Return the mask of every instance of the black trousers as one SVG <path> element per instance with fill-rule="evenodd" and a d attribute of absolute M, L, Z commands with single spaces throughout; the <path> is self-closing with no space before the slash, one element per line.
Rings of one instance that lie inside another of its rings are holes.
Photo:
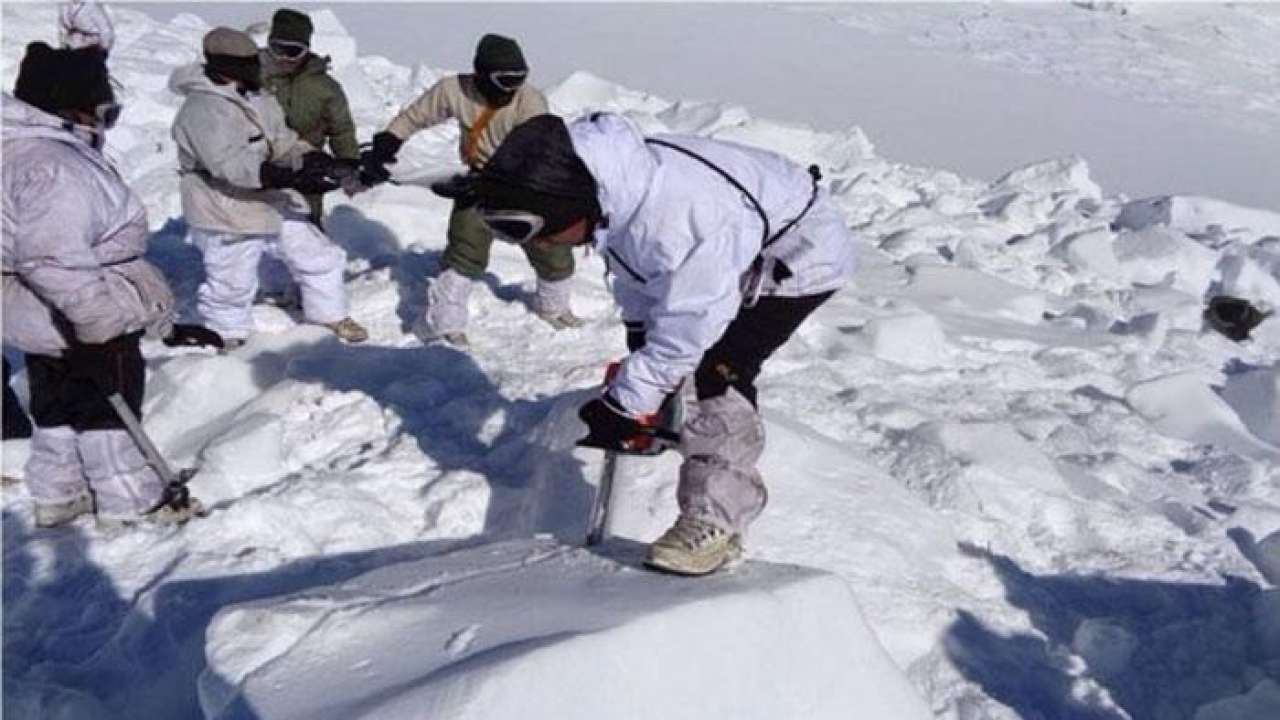
<path fill-rule="evenodd" d="M 145 363 L 140 348 L 141 332 L 119 337 L 102 345 L 76 346 L 59 357 L 34 354 L 26 354 L 31 400 L 30 412 L 38 427 L 69 426 L 77 432 L 92 430 L 124 429 L 124 425 L 106 398 L 113 392 L 119 392 L 139 419 L 145 391 Z"/>
<path fill-rule="evenodd" d="M 11 375 L 11 370 L 6 357 L 3 361 L 3 438 L 29 438 L 32 434 L 32 428 L 31 423 L 9 383 Z"/>
<path fill-rule="evenodd" d="M 761 297 L 753 307 L 742 307 L 722 336 L 704 355 L 694 375 L 697 398 L 701 400 L 724 395 L 731 386 L 753 404 L 757 405 L 757 391 L 754 384 L 766 359 L 787 341 L 805 319 L 833 295 L 834 290 L 821 294 L 798 297 Z"/>

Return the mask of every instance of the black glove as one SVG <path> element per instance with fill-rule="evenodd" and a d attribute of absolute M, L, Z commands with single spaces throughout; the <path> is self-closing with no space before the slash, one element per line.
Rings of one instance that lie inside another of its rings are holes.
<path fill-rule="evenodd" d="M 360 183 L 368 187 L 390 180 L 391 175 L 385 166 L 396 162 L 396 155 L 404 142 L 388 131 L 382 131 L 373 136 L 371 148 L 362 152 L 360 159 Z"/>
<path fill-rule="evenodd" d="M 645 346 L 646 342 L 646 330 L 643 322 L 638 322 L 624 321 L 624 325 L 626 334 L 626 345 L 630 353 L 636 352 Z"/>
<path fill-rule="evenodd" d="M 399 137 L 387 131 L 382 131 L 374 135 L 372 139 L 372 146 L 368 153 L 378 165 L 395 164 L 396 156 L 403 143 Z"/>
<path fill-rule="evenodd" d="M 477 189 L 478 175 L 473 173 L 455 175 L 448 179 L 432 183 L 431 189 L 434 193 L 443 198 L 453 200 L 459 209 L 464 209 L 474 206 L 478 200 Z"/>
<path fill-rule="evenodd" d="M 259 179 L 263 189 L 276 189 L 292 187 L 294 182 L 295 173 L 291 168 L 268 161 L 261 164 L 259 172 Z"/>
<path fill-rule="evenodd" d="M 305 154 L 302 159 L 302 167 L 295 173 L 292 186 L 305 194 L 323 194 L 338 189 L 340 185 L 335 178 L 337 163 L 333 157 L 321 151 L 312 151 Z"/>
<path fill-rule="evenodd" d="M 359 173 L 360 167 L 360 159 L 335 158 L 331 176 L 340 182 L 350 177 L 355 177 Z"/>
<path fill-rule="evenodd" d="M 651 430 L 635 419 L 627 416 L 615 400 L 606 394 L 594 399 L 583 405 L 578 412 L 579 417 L 588 427 L 588 435 L 577 442 L 578 446 L 593 447 L 614 450 L 626 450 L 626 441 Z"/>
<path fill-rule="evenodd" d="M 202 326 L 187 324 L 174 324 L 172 333 L 161 341 L 168 347 L 212 347 L 222 349 L 226 346 L 220 334 Z"/>

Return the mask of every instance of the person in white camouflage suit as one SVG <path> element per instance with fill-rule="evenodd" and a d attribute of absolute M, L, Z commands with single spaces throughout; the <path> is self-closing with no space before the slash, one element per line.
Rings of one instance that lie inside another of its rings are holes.
<path fill-rule="evenodd" d="M 162 274 L 144 258 L 148 234 L 145 208 L 101 151 L 105 135 L 120 112 L 106 66 L 106 53 L 100 46 L 54 49 L 39 41 L 27 46 L 14 91 L 3 103 L 3 337 L 5 345 L 24 351 L 34 429 L 25 480 L 35 503 L 35 525 L 52 528 L 94 511 L 100 524 L 115 526 L 138 522 L 181 523 L 200 511 L 199 501 L 170 502 L 163 481 L 148 464 L 107 398 L 116 393 L 140 416 L 146 371 L 139 343 L 144 332 L 172 338 L 173 296 Z"/>
<path fill-rule="evenodd" d="M 655 413 L 686 376 L 693 376 L 699 402 L 682 429 L 678 521 L 649 548 L 647 563 L 662 570 L 691 575 L 710 573 L 741 553 L 744 531 L 764 508 L 767 490 L 755 466 L 764 449 L 764 429 L 756 410 L 756 379 L 765 360 L 791 336 L 801 323 L 847 281 L 854 268 L 854 244 L 841 216 L 819 185 L 820 173 L 760 149 L 693 136 L 643 136 L 632 122 L 614 114 L 598 113 L 568 125 L 550 114 L 532 118 L 513 130 L 482 172 L 477 187 L 478 211 L 496 236 L 516 242 L 572 245 L 591 242 L 606 261 L 631 350 L 605 392 L 582 407 L 579 414 L 590 430 L 582 444 L 616 450 L 647 431 L 644 420 Z"/>
<path fill-rule="evenodd" d="M 205 62 L 179 68 L 170 76 L 170 90 L 185 98 L 171 129 L 177 147 L 182 207 L 192 241 L 202 252 L 206 278 L 198 290 L 197 309 L 210 328 L 224 337 L 229 347 L 241 344 L 255 329 L 252 307 L 258 288 L 258 266 L 264 252 L 282 258 L 300 289 L 305 320 L 328 328 L 345 342 L 360 343 L 368 338 L 367 330 L 348 315 L 344 273 L 347 254 L 310 220 L 310 209 L 302 195 L 326 193 L 340 187 L 339 167 L 334 158 L 303 141 L 287 124 L 277 99 L 263 91 L 259 50 L 247 33 L 223 27 L 207 32 L 202 41 Z"/>

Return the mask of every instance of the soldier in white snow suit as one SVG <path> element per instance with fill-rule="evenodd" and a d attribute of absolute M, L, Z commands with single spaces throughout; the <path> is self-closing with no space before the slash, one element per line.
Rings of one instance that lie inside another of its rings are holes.
<path fill-rule="evenodd" d="M 348 316 L 344 276 L 346 254 L 309 220 L 309 208 L 299 193 L 324 193 L 339 187 L 335 159 L 304 142 L 287 126 L 282 109 L 274 97 L 262 92 L 259 50 L 248 34 L 227 28 L 215 28 L 202 39 L 205 62 L 178 69 L 170 79 L 170 89 L 186 98 L 171 128 L 178 151 L 183 216 L 190 227 L 190 237 L 203 254 L 206 278 L 198 291 L 197 308 L 210 327 L 226 338 L 230 347 L 241 343 L 253 330 L 252 304 L 258 289 L 258 264 L 264 251 L 280 255 L 301 290 L 305 320 L 328 327 L 346 342 L 361 342 L 368 338 L 365 329 Z"/>
<path fill-rule="evenodd" d="M 113 26 L 103 6 L 92 0 L 76 0 L 62 4 L 59 14 L 59 33 L 61 45 L 66 48 L 100 47 L 104 53 L 109 53 L 114 43 L 115 35 Z"/>
<path fill-rule="evenodd" d="M 631 352 L 602 396 L 584 405 L 579 413 L 590 429 L 584 444 L 615 449 L 645 431 L 642 419 L 655 413 L 684 377 L 692 374 L 699 403 L 682 429 L 679 491 L 680 519 L 649 549 L 648 564 L 673 572 L 698 575 L 713 571 L 740 553 L 742 534 L 766 504 L 766 489 L 755 466 L 764 447 L 763 426 L 757 414 L 755 380 L 764 361 L 789 338 L 801 322 L 846 282 L 854 267 L 853 241 L 840 215 L 818 184 L 819 174 L 764 150 L 699 137 L 661 136 L 646 139 L 632 123 L 616 115 L 600 113 L 568 125 L 550 114 L 534 118 L 514 130 L 486 166 L 477 188 L 480 213 L 497 236 L 517 242 L 562 245 L 592 242 L 607 262 Z"/>
<path fill-rule="evenodd" d="M 525 82 L 529 69 L 516 40 L 488 33 L 479 41 L 473 63 L 474 73 L 443 78 L 405 108 L 373 140 L 373 147 L 362 156 L 366 179 L 377 181 L 390 177 L 384 166 L 393 162 L 403 142 L 422 129 L 456 118 L 461 128 L 459 151 L 462 161 L 475 172 L 482 168 L 510 130 L 529 118 L 548 112 L 546 99 L 540 91 Z M 454 199 L 443 259 L 444 270 L 428 285 L 428 304 L 419 332 L 426 339 L 439 338 L 458 346 L 467 346 L 468 299 L 471 290 L 488 266 L 493 239 L 473 207 L 455 197 L 444 183 L 442 195 Z M 557 329 L 581 326 L 581 321 L 570 308 L 570 284 L 574 269 L 573 254 L 567 246 L 524 247 L 537 278 L 533 309 L 537 315 Z"/>
<path fill-rule="evenodd" d="M 146 373 L 139 341 L 145 331 L 163 337 L 170 334 L 174 298 L 162 274 L 145 259 L 148 228 L 144 206 L 101 152 L 105 132 L 119 115 L 102 48 L 53 49 L 43 43 L 30 44 L 22 61 L 13 95 L 3 101 L 3 343 L 25 352 L 32 414 L 35 424 L 25 481 L 35 502 L 35 524 L 43 528 L 64 524 L 85 513 L 96 512 L 101 524 L 112 525 L 142 520 L 166 523 L 184 521 L 200 510 L 197 500 L 178 506 L 160 505 L 166 494 L 162 480 L 147 463 L 106 398 L 116 392 L 140 415 Z"/>

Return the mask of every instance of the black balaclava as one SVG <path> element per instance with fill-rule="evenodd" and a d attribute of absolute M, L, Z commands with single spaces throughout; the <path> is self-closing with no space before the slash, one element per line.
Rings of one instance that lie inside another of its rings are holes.
<path fill-rule="evenodd" d="M 557 116 L 545 114 L 529 119 L 511 131 L 481 172 L 477 192 L 480 208 L 490 210 L 522 210 L 538 214 L 545 220 L 539 237 L 555 234 L 584 218 L 593 223 L 599 220 L 601 213 L 597 197 L 597 183 L 582 159 L 576 153 L 564 122 Z"/>
<path fill-rule="evenodd" d="M 477 88 L 491 105 L 499 107 L 509 104 L 514 96 L 514 91 L 505 90 L 494 84 L 489 77 L 490 73 L 497 71 L 528 72 L 528 67 L 518 43 L 513 39 L 494 34 L 487 34 L 479 41 L 473 63 L 474 75 Z"/>
<path fill-rule="evenodd" d="M 61 115 L 69 111 L 80 111 L 93 114 L 100 105 L 114 103 L 115 97 L 106 64 L 107 54 L 99 47 L 89 47 L 77 49 L 55 49 L 42 42 L 33 42 L 28 45 L 21 63 L 14 89 L 15 97 L 50 114 Z"/>

